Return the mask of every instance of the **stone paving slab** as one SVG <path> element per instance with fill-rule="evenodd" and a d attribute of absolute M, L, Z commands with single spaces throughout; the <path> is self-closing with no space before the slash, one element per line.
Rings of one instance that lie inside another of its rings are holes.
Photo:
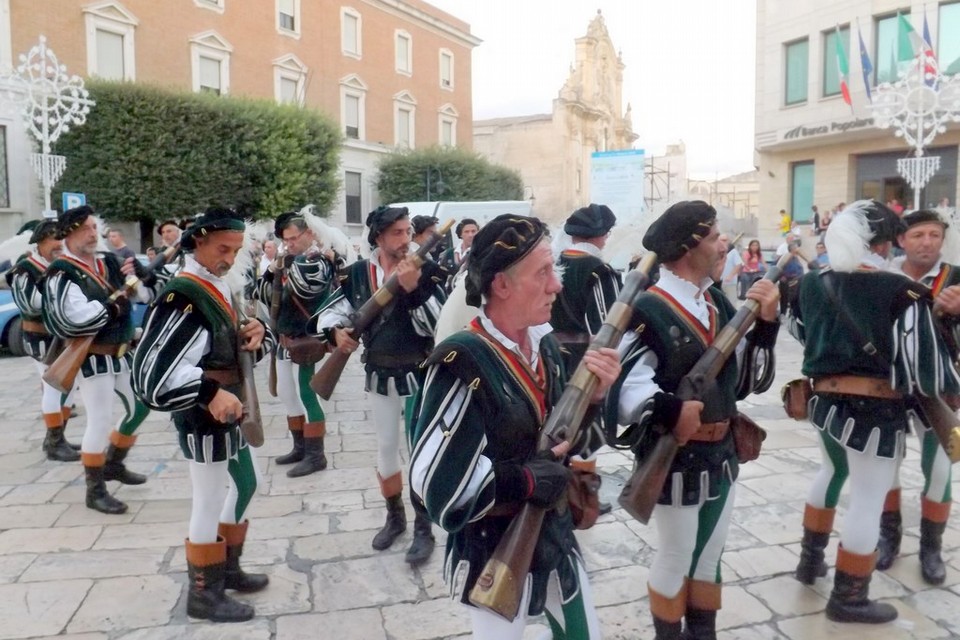
<path fill-rule="evenodd" d="M 266 393 L 264 367 L 258 376 L 267 439 L 257 456 L 264 477 L 248 513 L 251 523 L 244 556 L 244 567 L 269 574 L 272 584 L 261 593 L 236 596 L 256 607 L 257 617 L 246 624 L 222 625 L 190 620 L 185 613 L 186 568 L 183 547 L 190 510 L 190 477 L 166 415 L 151 414 L 140 430 L 129 466 L 150 476 L 146 485 L 128 487 L 110 483 L 109 489 L 131 506 L 127 514 L 108 517 L 85 508 L 81 466 L 46 461 L 39 449 L 42 436 L 38 391 L 0 386 L 0 410 L 11 445 L 0 454 L 0 639 L 55 638 L 64 640 L 314 640 L 318 638 L 390 640 L 465 640 L 470 637 L 468 611 L 451 600 L 442 578 L 444 533 L 436 530 L 438 548 L 428 563 L 412 571 L 402 560 L 411 539 L 413 512 L 407 504 L 408 530 L 386 553 L 372 550 L 369 543 L 385 517 L 375 473 L 376 441 L 358 363 L 353 361 L 327 410 L 329 470 L 294 480 L 273 459 L 291 449 L 283 407 Z M 960 529 L 952 519 L 943 538 L 949 578 L 942 589 L 923 584 L 917 565 L 920 475 L 917 439 L 910 437 L 903 471 L 905 532 L 901 557 L 887 573 L 875 575 L 870 594 L 894 603 L 902 614 L 896 623 L 881 626 L 841 625 L 827 621 L 823 613 L 833 574 L 809 587 L 794 581 L 804 497 L 820 460 L 816 433 L 809 425 L 784 418 L 777 394 L 780 384 L 795 376 L 800 348 L 786 336 L 778 348 L 779 371 L 771 391 L 742 404 L 769 432 L 760 460 L 742 465 L 728 545 L 722 561 L 724 607 L 717 618 L 720 640 L 897 639 L 960 637 Z M 607 639 L 653 638 L 645 580 L 659 537 L 655 527 L 642 525 L 617 509 L 588 531 L 578 532 L 604 634 Z M 628 453 L 606 449 L 598 457 L 603 499 L 614 501 L 633 464 Z M 4 358 L 0 381 L 32 379 L 36 373 L 27 359 Z M 543 618 L 531 620 L 523 640 L 541 640 L 550 634 Z M 80 416 L 70 422 L 70 437 L 79 441 L 85 411 L 79 406 Z M 827 549 L 827 564 L 835 564 L 836 534 Z M 845 495 L 839 507 L 838 527 L 844 515 Z M 960 493 L 960 478 L 952 486 Z"/>

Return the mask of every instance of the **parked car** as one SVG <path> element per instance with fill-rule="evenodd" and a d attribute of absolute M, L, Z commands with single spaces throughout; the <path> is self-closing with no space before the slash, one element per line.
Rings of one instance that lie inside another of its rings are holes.
<path fill-rule="evenodd" d="M 22 330 L 19 310 L 13 300 L 12 293 L 8 288 L 2 288 L 0 292 L 0 344 L 9 350 L 11 354 L 18 357 L 25 355 L 22 340 Z"/>

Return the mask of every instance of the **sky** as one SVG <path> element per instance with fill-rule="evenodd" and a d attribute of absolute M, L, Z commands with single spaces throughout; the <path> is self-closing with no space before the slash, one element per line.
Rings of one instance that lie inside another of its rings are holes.
<path fill-rule="evenodd" d="M 551 112 L 552 102 L 568 75 L 575 53 L 574 39 L 585 35 L 589 24 L 600 8 L 615 47 L 621 49 L 624 65 L 623 98 L 632 105 L 633 129 L 640 136 L 633 146 L 644 149 L 648 156 L 663 154 L 666 145 L 682 140 L 686 145 L 689 178 L 711 179 L 753 169 L 753 157 L 756 0 L 525 0 L 428 0 L 435 6 L 471 24 L 471 33 L 484 41 L 472 53 L 474 119 L 479 119 Z"/>

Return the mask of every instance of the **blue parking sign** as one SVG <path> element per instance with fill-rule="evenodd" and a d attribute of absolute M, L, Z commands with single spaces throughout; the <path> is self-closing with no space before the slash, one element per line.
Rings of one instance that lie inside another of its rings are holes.
<path fill-rule="evenodd" d="M 85 205 L 86 203 L 86 198 L 84 193 L 62 192 L 62 209 L 64 212 L 70 209 Z"/>

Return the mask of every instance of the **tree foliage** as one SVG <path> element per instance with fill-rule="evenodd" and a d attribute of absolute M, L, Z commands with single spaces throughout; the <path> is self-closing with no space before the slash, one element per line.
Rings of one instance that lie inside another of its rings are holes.
<path fill-rule="evenodd" d="M 420 150 L 397 152 L 383 158 L 380 163 L 378 186 L 381 202 L 406 202 L 427 200 L 427 176 L 429 171 L 431 185 L 430 200 L 459 201 L 516 200 L 523 199 L 523 182 L 518 172 L 503 166 L 493 164 L 479 154 L 461 148 L 436 146 Z M 442 193 L 436 186 L 438 182 L 442 183 Z"/>
<path fill-rule="evenodd" d="M 142 85 L 91 80 L 86 84 L 95 103 L 84 125 L 74 128 L 60 138 L 54 152 L 67 156 L 67 168 L 57 187 L 56 202 L 63 191 L 85 193 L 88 201 L 105 219 L 154 221 L 191 215 L 211 205 L 227 205 L 250 217 L 268 217 L 312 203 L 325 214 L 336 198 L 339 185 L 337 168 L 341 138 L 338 127 L 317 111 L 260 100 L 178 92 Z"/>

